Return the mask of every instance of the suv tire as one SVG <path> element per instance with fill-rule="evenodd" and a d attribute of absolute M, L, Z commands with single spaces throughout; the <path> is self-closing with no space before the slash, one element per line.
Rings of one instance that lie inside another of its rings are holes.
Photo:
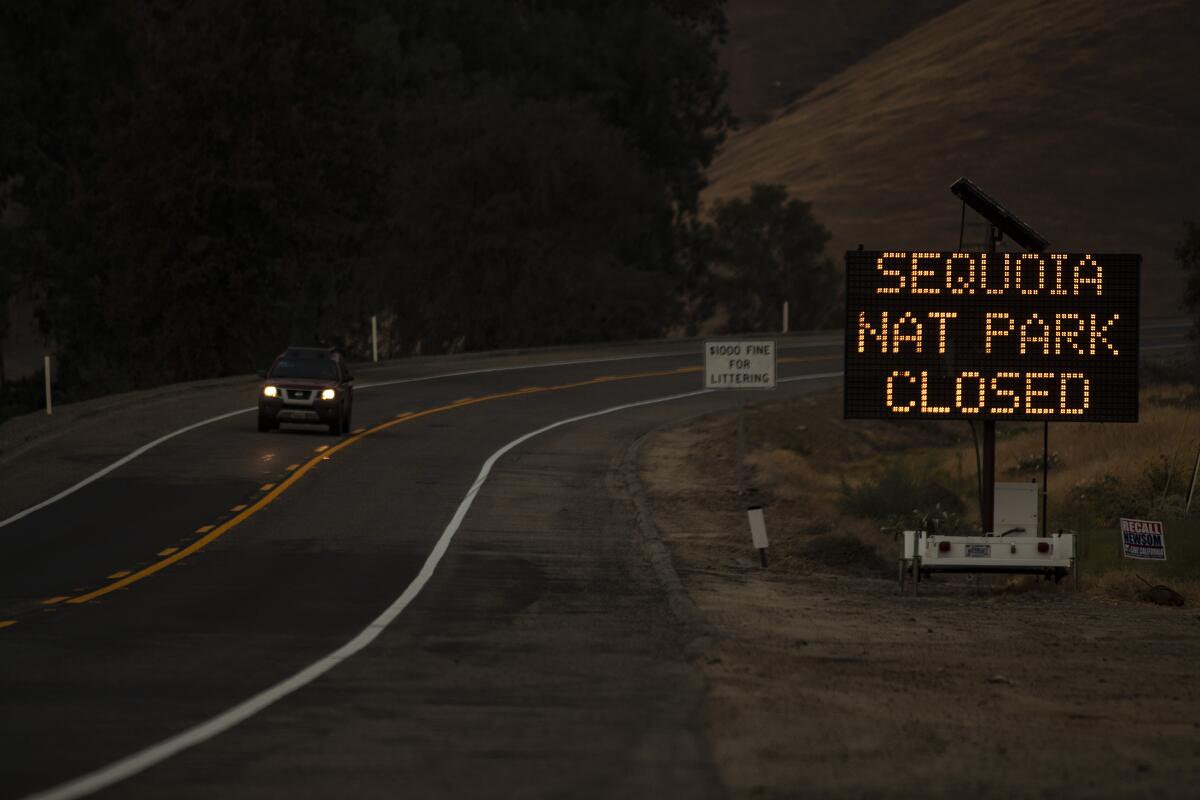
<path fill-rule="evenodd" d="M 343 415 L 339 409 L 339 412 L 332 420 L 329 424 L 329 431 L 331 435 L 338 436 L 343 433 Z"/>
<path fill-rule="evenodd" d="M 276 428 L 276 423 L 267 416 L 261 413 L 258 415 L 258 432 L 269 432 Z"/>

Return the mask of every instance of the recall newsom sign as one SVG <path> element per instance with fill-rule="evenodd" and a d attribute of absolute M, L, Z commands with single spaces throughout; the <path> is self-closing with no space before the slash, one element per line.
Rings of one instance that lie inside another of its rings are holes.
<path fill-rule="evenodd" d="M 850 251 L 846 258 L 845 416 L 849 418 L 982 418 L 1047 421 L 1137 421 L 1138 412 L 1138 311 L 1140 256 L 1131 254 Z"/>

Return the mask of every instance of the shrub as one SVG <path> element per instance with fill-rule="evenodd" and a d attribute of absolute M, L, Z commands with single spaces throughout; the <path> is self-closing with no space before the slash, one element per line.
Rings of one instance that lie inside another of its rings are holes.
<path fill-rule="evenodd" d="M 888 574 L 893 563 L 883 558 L 875 547 L 850 534 L 832 533 L 814 537 L 806 541 L 799 547 L 798 554 L 806 560 L 829 567 L 857 574 L 870 575 Z"/>
<path fill-rule="evenodd" d="M 966 526 L 962 517 L 966 506 L 941 473 L 924 473 L 919 476 L 900 463 L 894 463 L 872 478 L 855 485 L 843 483 L 839 505 L 844 512 L 878 521 L 890 527 L 908 529 L 933 527 L 943 532 L 957 532 Z"/>

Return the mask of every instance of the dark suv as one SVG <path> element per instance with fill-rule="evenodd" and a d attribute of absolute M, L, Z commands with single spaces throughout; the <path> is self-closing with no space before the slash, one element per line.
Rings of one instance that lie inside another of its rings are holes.
<path fill-rule="evenodd" d="M 328 425 L 331 434 L 340 435 L 350 429 L 353 400 L 353 377 L 340 353 L 329 348 L 292 347 L 277 357 L 269 370 L 261 374 L 266 380 L 259 393 L 258 412 L 258 431 L 265 432 L 278 428 L 281 422 Z"/>

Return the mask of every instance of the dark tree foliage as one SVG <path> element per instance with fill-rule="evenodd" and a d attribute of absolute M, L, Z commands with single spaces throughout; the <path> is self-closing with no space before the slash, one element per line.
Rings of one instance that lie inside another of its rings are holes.
<path fill-rule="evenodd" d="M 732 122 L 716 54 L 726 30 L 722 0 L 495 0 L 370 0 L 353 4 L 329 0 L 110 0 L 47 0 L 0 7 L 0 258 L 0 293 L 19 281 L 38 296 L 40 320 L 58 347 L 62 381 L 95 392 L 250 370 L 288 342 L 324 341 L 361 349 L 369 315 L 382 315 L 393 352 L 425 352 L 653 336 L 681 322 L 686 298 L 701 290 L 696 214 L 705 169 Z"/>
<path fill-rule="evenodd" d="M 708 284 L 706 296 L 727 310 L 729 332 L 780 330 L 783 301 L 789 302 L 790 328 L 797 329 L 820 327 L 828 323 L 836 311 L 835 265 L 822 254 L 831 234 L 812 216 L 810 204 L 789 197 L 785 188 L 777 185 L 755 185 L 750 196 L 716 203 L 709 229 L 703 232 Z"/>
<path fill-rule="evenodd" d="M 1182 306 L 1196 316 L 1195 333 L 1200 336 L 1200 225 L 1190 221 L 1184 223 L 1185 235 L 1176 248 L 1175 257 L 1186 274 Z"/>

